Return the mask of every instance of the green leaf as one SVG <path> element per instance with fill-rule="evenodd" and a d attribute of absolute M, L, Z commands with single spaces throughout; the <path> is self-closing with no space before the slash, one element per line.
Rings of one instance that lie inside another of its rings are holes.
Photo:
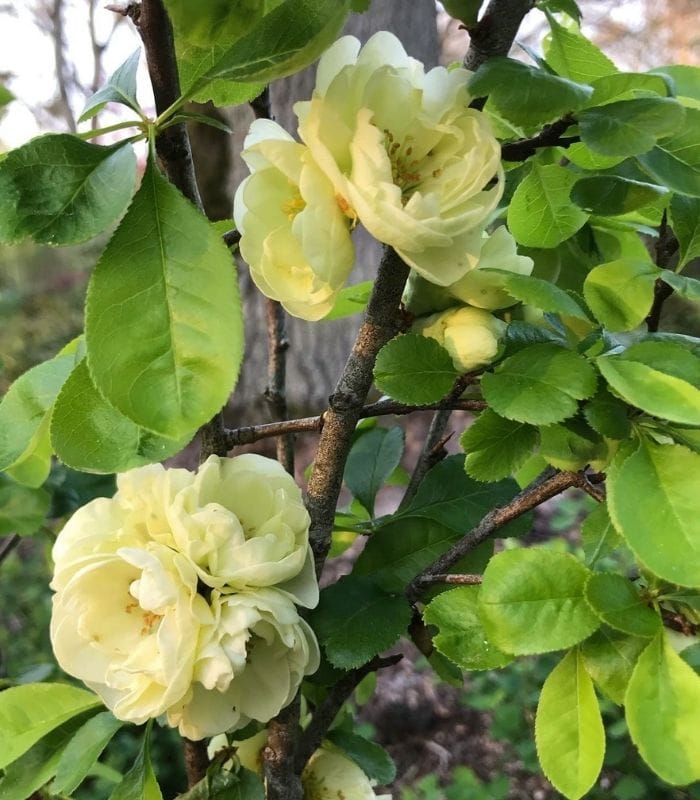
<path fill-rule="evenodd" d="M 672 83 L 667 76 L 638 73 L 616 73 L 607 75 L 591 81 L 594 91 L 589 104 L 591 106 L 600 106 L 613 100 L 629 99 L 644 96 L 650 93 L 656 94 L 662 97 L 667 97 L 673 94 Z"/>
<path fill-rule="evenodd" d="M 658 182 L 681 194 L 700 197 L 700 109 L 689 108 L 685 109 L 685 123 L 672 135 L 662 140 L 649 152 L 639 156 L 638 160 L 644 170 Z"/>
<path fill-rule="evenodd" d="M 0 536 L 16 533 L 20 535 L 31 535 L 41 526 L 49 511 L 51 503 L 51 495 L 43 489 L 27 487 L 19 484 L 0 473 Z"/>
<path fill-rule="evenodd" d="M 543 685 L 538 705 L 535 724 L 535 733 L 538 757 L 544 773 L 558 791 L 571 800 L 577 800 L 585 795 L 594 785 L 602 768 L 605 749 L 605 735 L 600 710 L 591 679 L 586 671 L 583 659 L 577 648 L 569 652 L 550 674 Z"/>
<path fill-rule="evenodd" d="M 505 276 L 504 285 L 505 290 L 513 297 L 526 304 L 550 313 L 555 313 L 565 316 L 569 316 L 586 321 L 590 320 L 588 316 L 572 296 L 550 281 L 530 276 L 499 272 L 500 274 Z"/>
<path fill-rule="evenodd" d="M 477 22 L 479 10 L 483 3 L 483 0 L 444 0 L 443 5 L 448 14 L 455 19 L 460 20 L 468 28 Z"/>
<path fill-rule="evenodd" d="M 611 394 L 607 387 L 602 385 L 591 400 L 586 403 L 583 410 L 584 416 L 593 429 L 605 437 L 618 440 L 627 439 L 632 428 L 629 417 L 630 410 L 626 404 Z"/>
<path fill-rule="evenodd" d="M 582 141 L 592 150 L 605 156 L 626 156 L 640 155 L 648 152 L 656 145 L 657 141 L 674 133 L 682 126 L 685 114 L 685 108 L 673 98 L 653 97 L 641 97 L 633 99 L 610 102 L 598 107 L 584 109 L 578 115 L 579 130 Z"/>
<path fill-rule="evenodd" d="M 561 76 L 577 82 L 590 84 L 594 80 L 617 72 L 615 65 L 601 50 L 579 32 L 569 30 L 558 23 L 551 13 L 547 13 L 548 20 L 551 32 L 544 40 L 544 56 L 548 64 Z"/>
<path fill-rule="evenodd" d="M 311 623 L 331 663 L 341 669 L 353 669 L 364 664 L 374 656 L 392 646 L 405 632 L 411 620 L 411 610 L 404 596 L 390 594 L 381 589 L 371 578 L 355 575 L 342 578 L 333 585 L 322 591 L 318 607 L 311 616 Z"/>
<path fill-rule="evenodd" d="M 358 499 L 369 514 L 373 515 L 376 495 L 400 462 L 404 447 L 404 432 L 399 426 L 389 429 L 377 427 L 371 430 L 358 438 L 351 450 L 346 463 L 344 481 L 354 497 Z"/>
<path fill-rule="evenodd" d="M 369 280 L 360 283 L 345 287 L 339 292 L 332 309 L 323 319 L 323 321 L 330 321 L 347 317 L 364 311 L 374 285 L 374 281 Z"/>
<path fill-rule="evenodd" d="M 450 392 L 458 375 L 448 351 L 432 338 L 416 334 L 408 333 L 396 337 L 387 343 L 379 352 L 374 369 L 375 383 L 380 390 L 400 402 L 418 405 L 437 402 Z"/>
<path fill-rule="evenodd" d="M 570 554 L 537 548 L 509 550 L 499 553 L 492 558 L 484 573 L 479 598 L 480 615 L 489 639 L 503 651 L 517 655 L 547 652 L 567 648 L 588 637 L 601 624 L 585 599 L 585 584 L 590 572 L 580 561 Z"/>
<path fill-rule="evenodd" d="M 648 639 L 630 636 L 602 625 L 595 633 L 580 646 L 587 671 L 601 690 L 617 705 L 623 705 L 626 690 L 635 665 L 639 656 L 648 643 Z"/>
<path fill-rule="evenodd" d="M 539 440 L 537 429 L 529 425 L 503 418 L 490 409 L 486 409 L 463 434 L 460 442 L 466 453 L 465 468 L 470 476 L 481 481 L 496 481 L 511 475 L 523 465 Z"/>
<path fill-rule="evenodd" d="M 586 598 L 601 620 L 611 627 L 631 635 L 649 638 L 654 636 L 661 627 L 661 620 L 658 614 L 647 605 L 631 581 L 616 573 L 598 573 L 590 576 L 586 585 Z"/>
<path fill-rule="evenodd" d="M 58 765 L 55 778 L 51 788 L 53 794 L 71 794 L 86 777 L 106 746 L 116 733 L 126 723 L 117 719 L 109 712 L 105 711 L 98 714 L 87 721 L 75 734 L 65 749 Z"/>
<path fill-rule="evenodd" d="M 559 77 L 540 69 L 509 58 L 497 57 L 490 59 L 478 69 L 468 84 L 470 94 L 477 97 L 488 96 L 503 117 L 517 125 L 534 125 L 550 121 L 581 108 L 592 94 L 592 88 Z"/>
<path fill-rule="evenodd" d="M 75 733 L 94 712 L 84 711 L 53 728 L 34 744 L 20 757 L 12 762 L 6 769 L 4 775 L 0 781 L 0 797 L 4 800 L 24 800 L 53 778 L 64 751 Z"/>
<path fill-rule="evenodd" d="M 215 106 L 234 106 L 246 103 L 260 95 L 266 84 L 262 82 L 249 82 L 235 83 L 222 78 L 207 83 L 198 90 L 191 89 L 194 83 L 218 62 L 228 49 L 226 45 L 213 45 L 206 48 L 187 43 L 177 45 L 177 58 L 183 91 L 190 99 L 202 103 L 212 101 Z"/>
<path fill-rule="evenodd" d="M 161 437 L 141 428 L 108 404 L 98 392 L 92 380 L 85 359 L 75 367 L 64 384 L 56 401 L 51 420 L 51 440 L 57 456 L 65 464 L 80 471 L 106 473 L 121 472 L 150 463 L 160 462 L 180 451 L 189 441 L 189 436 L 178 440 Z"/>
<path fill-rule="evenodd" d="M 579 23 L 582 15 L 580 8 L 575 0 L 538 0 L 537 5 L 540 9 L 555 12 L 561 12 L 566 14 Z"/>
<path fill-rule="evenodd" d="M 114 102 L 125 105 L 140 114 L 140 108 L 136 95 L 136 79 L 140 56 L 140 47 L 109 77 L 105 85 L 89 98 L 78 121 L 82 122 L 90 119 L 100 112 L 108 102 Z"/>
<path fill-rule="evenodd" d="M 358 765 L 369 779 L 382 784 L 389 784 L 396 778 L 396 767 L 390 755 L 381 746 L 358 735 L 339 728 L 328 731 L 327 739 L 338 747 Z"/>
<path fill-rule="evenodd" d="M 683 64 L 658 67 L 650 70 L 651 74 L 659 75 L 671 79 L 674 88 L 674 92 L 678 97 L 700 100 L 700 67 Z"/>
<path fill-rule="evenodd" d="M 512 661 L 512 656 L 501 651 L 489 641 L 478 613 L 478 586 L 465 586 L 441 593 L 429 603 L 424 612 L 424 620 L 429 625 L 435 625 L 440 630 L 433 637 L 433 643 L 437 650 L 464 670 L 488 670 L 501 668 Z"/>
<path fill-rule="evenodd" d="M 659 445 L 650 441 L 643 441 L 635 452 L 620 464 L 608 477 L 608 502 L 611 518 L 640 562 L 657 576 L 683 586 L 700 587 L 700 528 L 697 523 L 700 503 L 697 487 L 697 476 L 700 472 L 700 456 L 680 445 Z"/>
<path fill-rule="evenodd" d="M 484 373 L 481 384 L 484 397 L 495 412 L 506 418 L 537 425 L 547 425 L 573 416 L 577 410 L 577 401 L 591 397 L 596 389 L 596 378 L 593 368 L 585 358 L 555 344 L 543 343 L 529 346 L 519 351 L 499 364 L 494 373 Z"/>
<path fill-rule="evenodd" d="M 700 729 L 700 677 L 673 649 L 665 638 L 663 632 L 659 632 L 639 658 L 629 683 L 625 698 L 626 719 L 630 734 L 643 759 L 663 780 L 672 785 L 685 785 L 700 779 L 700 751 L 697 746 L 697 734 Z"/>
<path fill-rule="evenodd" d="M 571 200 L 589 213 L 600 215 L 622 215 L 644 207 L 668 194 L 668 190 L 657 185 L 610 175 L 582 177 L 573 186 L 571 193 Z"/>
<path fill-rule="evenodd" d="M 260 20 L 266 9 L 266 3 L 262 0 L 201 0 L 194 5 L 188 0 L 165 0 L 165 5 L 173 25 L 177 44 L 184 42 L 191 42 L 203 47 L 213 44 L 231 45 Z"/>
<path fill-rule="evenodd" d="M 678 270 L 682 269 L 688 262 L 700 256 L 700 199 L 691 197 L 685 197 L 681 195 L 674 195 L 671 200 L 670 207 L 670 220 L 672 229 L 679 243 L 679 257 Z"/>
<path fill-rule="evenodd" d="M 4 769 L 50 731 L 83 712 L 101 705 L 100 699 L 92 693 L 66 684 L 48 683 L 38 683 L 12 687 L 0 692 L 0 769 Z"/>
<path fill-rule="evenodd" d="M 611 554 L 622 542 L 622 538 L 615 529 L 610 518 L 606 503 L 601 503 L 588 515 L 582 524 L 581 529 L 582 546 L 586 557 L 586 563 L 589 568 L 593 568 L 599 560 Z"/>
<path fill-rule="evenodd" d="M 588 218 L 588 214 L 571 204 L 570 193 L 577 179 L 576 173 L 556 164 L 544 165 L 534 162 L 531 170 L 518 186 L 513 195 L 507 214 L 508 228 L 518 243 L 522 245 L 541 248 L 553 248 L 570 237 L 584 225 Z"/>
<path fill-rule="evenodd" d="M 232 772 L 216 764 L 209 768 L 206 776 L 185 793 L 178 795 L 178 800 L 265 800 L 265 789 L 260 777 L 255 773 L 247 769 L 239 768 L 237 772 Z"/>
<path fill-rule="evenodd" d="M 115 788 L 110 796 L 109 800 L 162 800 L 162 795 L 155 775 L 151 763 L 149 748 L 149 741 L 151 725 L 149 724 L 146 728 L 142 745 L 132 767 L 124 776 L 122 780 Z"/>
<path fill-rule="evenodd" d="M 18 242 L 28 237 L 41 244 L 58 245 L 74 244 L 95 237 L 113 225 L 124 212 L 134 191 L 136 176 L 136 157 L 130 144 L 119 144 L 107 147 L 90 144 L 68 134 L 49 134 L 32 140 L 20 148 L 10 151 L 0 163 L 0 241 L 10 243 Z"/>
<path fill-rule="evenodd" d="M 15 96 L 7 87 L 0 85 L 0 109 L 7 105 L 15 99 Z"/>
<path fill-rule="evenodd" d="M 575 471 L 583 468 L 588 464 L 604 458 L 607 453 L 607 447 L 601 436 L 588 426 L 585 420 L 580 417 L 575 417 L 560 423 L 540 427 L 540 454 L 551 465 L 558 469 Z"/>
<path fill-rule="evenodd" d="M 631 330 L 642 323 L 651 309 L 654 297 L 654 286 L 660 271 L 653 263 L 631 259 L 619 259 L 598 266 L 591 270 L 584 283 L 584 295 L 587 303 L 600 323 L 611 331 L 622 331 Z"/>
<path fill-rule="evenodd" d="M 700 302 L 700 280 L 677 274 L 668 270 L 661 270 L 660 279 L 673 288 L 677 294 L 693 302 Z"/>
<path fill-rule="evenodd" d="M 141 185 L 127 214 L 105 250 L 90 280 L 86 309 L 86 341 L 90 373 L 101 395 L 112 405 L 138 425 L 173 440 L 188 435 L 211 418 L 223 406 L 232 391 L 241 362 L 243 345 L 243 329 L 240 303 L 231 254 L 204 218 L 159 172 L 150 160 Z"/>
<path fill-rule="evenodd" d="M 634 345 L 621 355 L 601 356 L 596 361 L 598 367 L 612 389 L 627 402 L 655 416 L 688 425 L 700 425 L 700 372 L 700 359 L 677 343 L 654 341 L 645 341 Z"/>

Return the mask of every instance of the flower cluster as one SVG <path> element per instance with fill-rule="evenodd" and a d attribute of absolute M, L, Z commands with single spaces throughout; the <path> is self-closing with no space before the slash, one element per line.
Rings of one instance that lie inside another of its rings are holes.
<path fill-rule="evenodd" d="M 241 252 L 251 268 L 252 277 L 263 293 L 280 301 L 291 314 L 313 321 L 328 314 L 354 263 L 351 230 L 358 221 L 378 240 L 393 247 L 418 274 L 440 287 L 456 283 L 478 264 L 482 249 L 482 231 L 504 192 L 499 146 L 483 113 L 469 108 L 466 70 L 438 67 L 426 73 L 421 63 L 409 57 L 394 35 L 380 31 L 363 48 L 355 37 L 342 37 L 321 57 L 313 98 L 297 104 L 299 144 L 274 123 L 262 119 L 253 124 L 242 155 L 252 172 L 236 192 L 234 217 L 241 234 Z"/>
<path fill-rule="evenodd" d="M 118 475 L 116 496 L 94 500 L 77 511 L 59 534 L 53 550 L 55 570 L 51 586 L 55 591 L 51 624 L 52 645 L 60 666 L 95 690 L 118 718 L 138 723 L 163 715 L 189 739 L 199 739 L 244 726 L 251 720 L 268 721 L 293 699 L 303 677 L 318 669 L 319 651 L 313 632 L 300 617 L 295 604 L 311 608 L 318 603 L 318 589 L 308 539 L 309 518 L 296 483 L 276 461 L 248 453 L 231 459 L 209 457 L 196 474 L 184 469 L 165 469 L 157 464 Z"/>

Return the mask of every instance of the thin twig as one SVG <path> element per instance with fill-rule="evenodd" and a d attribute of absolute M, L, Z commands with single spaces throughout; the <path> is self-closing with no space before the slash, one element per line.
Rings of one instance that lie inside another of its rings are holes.
<path fill-rule="evenodd" d="M 466 534 L 447 551 L 419 573 L 411 582 L 407 588 L 406 593 L 411 603 L 415 603 L 420 597 L 426 585 L 431 585 L 434 575 L 446 574 L 457 561 L 471 551 L 496 531 L 512 520 L 533 509 L 545 501 L 572 487 L 578 487 L 589 480 L 581 473 L 571 472 L 555 472 L 547 470 L 532 484 L 521 492 L 506 505 L 492 510 L 483 518 L 479 524 Z"/>
<path fill-rule="evenodd" d="M 431 585 L 441 584 L 466 585 L 480 585 L 482 581 L 482 575 L 447 573 L 442 574 L 432 574 L 424 578 L 422 582 L 423 589 Z"/>
<path fill-rule="evenodd" d="M 538 149 L 556 146 L 566 148 L 579 141 L 580 137 L 576 136 L 564 137 L 563 135 L 570 126 L 576 123 L 574 116 L 570 114 L 557 121 L 545 126 L 540 133 L 529 139 L 523 139 L 501 145 L 502 157 L 505 161 L 516 162 L 524 161 L 536 153 Z"/>
<path fill-rule="evenodd" d="M 426 474 L 440 459 L 441 444 L 451 415 L 451 409 L 439 409 L 434 415 L 420 454 L 398 509 L 400 511 L 407 507 L 415 495 L 419 486 Z"/>
<path fill-rule="evenodd" d="M 17 533 L 13 533 L 3 538 L 0 544 L 0 564 L 4 561 L 17 546 L 22 538 Z"/>
<path fill-rule="evenodd" d="M 300 739 L 296 759 L 296 770 L 299 774 L 309 759 L 321 744 L 328 730 L 342 707 L 362 680 L 368 675 L 381 669 L 396 665 L 402 658 L 401 653 L 383 658 L 376 656 L 366 664 L 348 673 L 330 688 L 325 699 L 315 710 L 308 726 L 304 731 Z"/>
<path fill-rule="evenodd" d="M 289 346 L 286 334 L 285 313 L 279 302 L 266 298 L 265 305 L 267 328 L 268 354 L 268 382 L 264 393 L 273 415 L 281 422 L 285 422 L 287 415 L 286 388 L 286 352 Z M 294 475 L 294 438 L 292 432 L 286 431 L 278 435 L 276 452 L 278 460 L 290 474 Z"/>

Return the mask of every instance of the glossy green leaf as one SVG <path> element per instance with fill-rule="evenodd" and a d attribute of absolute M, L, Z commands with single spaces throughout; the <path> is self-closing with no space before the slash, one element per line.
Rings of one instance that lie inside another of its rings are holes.
<path fill-rule="evenodd" d="M 591 427 L 605 437 L 620 440 L 627 438 L 630 434 L 631 426 L 629 416 L 630 410 L 627 405 L 612 394 L 605 385 L 601 385 L 593 398 L 585 404 L 583 411 L 585 417 Z"/>
<path fill-rule="evenodd" d="M 552 466 L 558 469 L 575 471 L 583 468 L 590 463 L 604 458 L 607 453 L 607 447 L 601 436 L 596 432 L 579 416 L 559 423 L 540 427 L 540 455 Z"/>
<path fill-rule="evenodd" d="M 433 637 L 433 643 L 437 650 L 464 670 L 488 670 L 501 668 L 513 660 L 511 656 L 501 651 L 489 641 L 480 618 L 478 608 L 479 586 L 464 586 L 444 592 L 433 599 L 425 609 L 423 615 L 426 623 L 437 627 L 438 631 Z"/>
<path fill-rule="evenodd" d="M 638 160 L 644 170 L 658 182 L 675 192 L 694 197 L 700 197 L 700 109 L 688 108 L 685 111 L 685 124 L 670 136 L 662 140 L 649 152 L 639 156 Z"/>
<path fill-rule="evenodd" d="M 561 76 L 577 82 L 589 84 L 593 81 L 604 76 L 617 72 L 617 68 L 607 56 L 587 38 L 577 31 L 570 30 L 560 25 L 552 15 L 547 13 L 551 33 L 546 38 L 544 44 L 544 56 L 548 64 Z"/>
<path fill-rule="evenodd" d="M 641 97 L 636 99 L 624 100 L 607 103 L 602 106 L 585 109 L 578 114 L 578 120 L 581 139 L 592 150 L 605 156 L 630 156 L 645 154 L 656 145 L 657 141 L 674 133 L 682 126 L 686 110 L 675 99 L 659 97 Z"/>
<path fill-rule="evenodd" d="M 612 389 L 627 402 L 655 416 L 688 425 L 700 425 L 700 359 L 677 343 L 658 341 L 645 341 L 632 346 L 620 356 L 601 356 L 595 362 Z"/>
<path fill-rule="evenodd" d="M 529 425 L 501 417 L 488 408 L 467 428 L 459 441 L 466 452 L 465 469 L 470 476 L 481 481 L 497 481 L 513 474 L 526 460 L 539 441 L 537 429 Z"/>
<path fill-rule="evenodd" d="M 496 57 L 490 59 L 479 68 L 468 84 L 470 94 L 477 97 L 488 96 L 505 119 L 517 125 L 532 125 L 548 122 L 580 108 L 584 105 L 592 93 L 592 87 L 575 83 L 519 61 L 502 57 Z"/>
<path fill-rule="evenodd" d="M 587 303 L 600 323 L 611 331 L 622 331 L 631 330 L 642 323 L 651 309 L 654 297 L 654 285 L 660 271 L 651 261 L 647 262 L 630 259 L 621 259 L 596 266 L 591 270 L 584 283 L 584 295 Z"/>
<path fill-rule="evenodd" d="M 318 607 L 311 616 L 311 623 L 331 663 L 341 669 L 351 669 L 361 666 L 374 656 L 392 646 L 407 629 L 411 619 L 411 610 L 404 596 L 386 593 L 369 577 L 353 575 L 341 578 L 338 582 L 322 591 Z"/>
<path fill-rule="evenodd" d="M 594 786 L 602 767 L 605 750 L 605 735 L 600 710 L 591 679 L 587 673 L 583 659 L 577 648 L 569 652 L 550 674 L 543 685 L 538 705 L 535 723 L 535 734 L 538 757 L 544 773 L 554 786 L 569 800 L 579 800 Z"/>
<path fill-rule="evenodd" d="M 122 780 L 115 788 L 108 800 L 162 800 L 162 795 L 151 763 L 149 745 L 150 723 L 146 729 L 142 745 L 132 767 L 124 776 Z"/>
<path fill-rule="evenodd" d="M 601 503 L 586 517 L 581 527 L 581 538 L 587 566 L 591 568 L 595 567 L 596 563 L 612 553 L 622 542 L 621 536 L 614 528 L 605 503 Z"/>
<path fill-rule="evenodd" d="M 100 699 L 92 693 L 67 684 L 47 683 L 35 683 L 12 687 L 0 692 L 0 769 L 4 769 L 50 731 L 83 712 L 101 705 Z"/>
<path fill-rule="evenodd" d="M 549 248 L 554 247 L 569 238 L 585 224 L 589 215 L 571 203 L 570 192 L 577 179 L 576 174 L 556 164 L 542 165 L 536 161 L 527 176 L 521 181 L 514 193 L 508 211 L 508 228 L 518 243 L 527 246 L 541 248 Z"/>
<path fill-rule="evenodd" d="M 579 646 L 588 672 L 602 692 L 617 705 L 623 705 L 627 686 L 638 658 L 648 643 L 648 639 L 628 635 L 604 625 L 588 639 Z"/>
<path fill-rule="evenodd" d="M 117 719 L 109 712 L 105 711 L 96 715 L 87 721 L 75 734 L 65 749 L 58 765 L 55 778 L 51 788 L 53 793 L 62 794 L 71 794 L 88 774 L 106 746 L 116 733 L 126 723 Z"/>
<path fill-rule="evenodd" d="M 374 369 L 375 383 L 380 390 L 400 402 L 420 405 L 439 401 L 450 392 L 458 375 L 451 358 L 446 349 L 433 339 L 419 334 L 408 333 L 396 337 L 386 344 L 379 352 Z"/>
<path fill-rule="evenodd" d="M 396 778 L 396 767 L 390 755 L 379 745 L 363 737 L 339 728 L 329 730 L 327 739 L 338 747 L 360 767 L 367 777 L 381 784 L 389 784 Z"/>
<path fill-rule="evenodd" d="M 661 627 L 661 619 L 658 613 L 652 610 L 643 600 L 638 591 L 630 580 L 617 573 L 598 573 L 590 576 L 586 585 L 586 598 L 601 620 L 611 627 L 630 635 L 649 638 L 654 636 Z"/>
<path fill-rule="evenodd" d="M 580 178 L 573 187 L 571 193 L 572 201 L 589 213 L 600 215 L 608 215 L 612 216 L 626 214 L 638 209 L 643 208 L 668 194 L 668 190 L 657 185 L 610 175 Z"/>
<path fill-rule="evenodd" d="M 507 273 L 499 273 L 505 276 L 504 281 L 504 288 L 513 297 L 526 304 L 550 313 L 554 313 L 587 321 L 589 317 L 573 297 L 550 281 L 530 276 Z"/>
<path fill-rule="evenodd" d="M 86 309 L 86 341 L 90 373 L 100 393 L 113 406 L 142 427 L 169 438 L 185 437 L 207 421 L 223 406 L 232 391 L 241 362 L 243 345 L 243 326 L 235 272 L 229 251 L 203 217 L 159 172 L 150 160 L 141 186 L 129 210 L 103 254 L 90 280 Z"/>
<path fill-rule="evenodd" d="M 56 401 L 51 420 L 51 440 L 56 454 L 64 464 L 81 471 L 104 473 L 122 472 L 143 465 L 162 461 L 183 449 L 191 437 L 178 440 L 164 438 L 143 429 L 108 404 L 95 387 L 84 359 L 75 368 L 64 384 Z"/>
<path fill-rule="evenodd" d="M 482 376 L 482 391 L 489 406 L 502 417 L 536 425 L 546 425 L 571 417 L 576 413 L 579 401 L 592 396 L 596 389 L 596 377 L 593 369 L 586 359 L 555 344 L 543 343 L 529 346 L 519 351 L 499 364 L 494 373 L 488 373 Z"/>
<path fill-rule="evenodd" d="M 404 448 L 404 432 L 399 426 L 389 429 L 377 427 L 364 434 L 357 439 L 350 452 L 345 466 L 344 481 L 354 497 L 358 499 L 369 514 L 373 515 L 376 495 L 399 464 Z"/>
<path fill-rule="evenodd" d="M 48 513 L 51 503 L 51 495 L 43 489 L 24 486 L 0 474 L 0 536 L 16 533 L 20 535 L 30 535 L 40 528 Z"/>
<path fill-rule="evenodd" d="M 136 80 L 140 56 L 140 47 L 109 77 L 105 85 L 89 98 L 78 122 L 89 120 L 101 111 L 107 103 L 114 102 L 126 106 L 139 113 L 139 106 L 136 95 Z"/>
<path fill-rule="evenodd" d="M 49 134 L 32 140 L 18 149 L 10 151 L 0 163 L 0 242 L 17 242 L 29 237 L 39 244 L 62 245 L 78 243 L 94 237 L 111 227 L 124 212 L 134 191 L 136 176 L 136 159 L 132 147 L 126 143 L 107 147 L 90 144 L 68 134 Z"/>
<path fill-rule="evenodd" d="M 677 267 L 681 268 L 694 258 L 700 257 L 700 198 L 688 197 L 681 195 L 674 195 L 671 200 L 670 207 L 670 224 L 679 243 L 679 263 Z"/>
<path fill-rule="evenodd" d="M 697 735 L 700 728 L 700 677 L 673 649 L 661 631 L 650 643 L 640 657 L 630 680 L 625 697 L 626 720 L 631 736 L 643 759 L 663 780 L 672 785 L 685 785 L 700 779 L 700 750 L 697 746 Z"/>
<path fill-rule="evenodd" d="M 700 466 L 700 455 L 680 445 L 660 445 L 650 441 L 643 441 L 634 453 L 620 463 L 608 476 L 608 505 L 613 522 L 641 563 L 655 575 L 682 586 L 700 586 L 700 527 L 697 522 L 700 509 L 697 482 Z"/>
<path fill-rule="evenodd" d="M 578 559 L 571 555 L 538 548 L 509 550 L 499 553 L 492 558 L 484 574 L 479 597 L 480 615 L 489 639 L 503 651 L 517 655 L 547 652 L 567 648 L 588 637 L 601 624 L 585 598 L 585 584 L 590 572 Z"/>

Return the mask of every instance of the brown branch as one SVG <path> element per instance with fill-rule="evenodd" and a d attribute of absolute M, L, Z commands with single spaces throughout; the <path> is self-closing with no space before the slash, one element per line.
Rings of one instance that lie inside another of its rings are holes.
<path fill-rule="evenodd" d="M 188 787 L 191 788 L 197 783 L 205 777 L 209 763 L 206 743 L 203 741 L 193 741 L 183 737 L 183 750 Z"/>
<path fill-rule="evenodd" d="M 523 19 L 527 13 L 535 7 L 535 0 L 491 0 L 481 20 L 469 30 L 470 38 L 470 45 L 464 60 L 464 65 L 467 69 L 475 71 L 490 58 L 497 56 L 506 56 L 509 52 Z"/>
<path fill-rule="evenodd" d="M 668 224 L 667 212 L 664 211 L 659 229 L 659 235 L 655 244 L 655 262 L 658 267 L 665 269 L 669 267 L 678 248 L 678 242 L 672 230 Z M 658 331 L 664 304 L 674 291 L 673 287 L 658 278 L 654 288 L 654 297 L 652 306 L 646 318 L 648 332 L 654 332 Z"/>
<path fill-rule="evenodd" d="M 366 664 L 349 672 L 328 690 L 327 698 L 315 709 L 308 727 L 304 731 L 300 739 L 296 759 L 296 772 L 300 773 L 312 755 L 320 746 L 328 730 L 342 707 L 362 680 L 368 675 L 381 669 L 392 666 L 399 662 L 402 658 L 401 653 L 383 658 L 376 656 Z"/>
<path fill-rule="evenodd" d="M 502 157 L 505 161 L 516 162 L 524 161 L 536 153 L 538 149 L 557 146 L 566 148 L 580 140 L 579 136 L 562 137 L 566 130 L 572 125 L 576 123 L 575 117 L 570 114 L 557 121 L 545 126 L 540 133 L 529 139 L 523 139 L 501 145 Z"/>
<path fill-rule="evenodd" d="M 265 309 L 267 328 L 268 354 L 268 383 L 264 393 L 265 398 L 273 414 L 279 421 L 284 422 L 287 416 L 286 389 L 286 354 L 289 344 L 286 336 L 285 313 L 279 302 L 266 298 L 265 303 Z M 291 475 L 294 475 L 294 438 L 290 430 L 277 435 L 277 459 Z"/>
<path fill-rule="evenodd" d="M 496 531 L 512 520 L 533 509 L 545 501 L 572 487 L 580 487 L 589 480 L 582 473 L 568 472 L 554 472 L 548 469 L 538 480 L 522 491 L 505 506 L 495 508 L 484 517 L 479 524 L 466 534 L 447 551 L 417 575 L 407 588 L 406 593 L 411 603 L 415 603 L 420 597 L 425 587 L 432 584 L 435 575 L 448 573 L 451 567 L 461 558 L 471 551 Z"/>
<path fill-rule="evenodd" d="M 303 800 L 303 791 L 300 778 L 301 770 L 295 769 L 295 765 L 299 735 L 300 697 L 298 694 L 294 701 L 279 713 L 277 717 L 267 724 L 267 744 L 262 753 L 266 783 L 266 799 L 271 800 Z"/>
<path fill-rule="evenodd" d="M 482 581 L 482 575 L 466 574 L 457 574 L 451 573 L 441 574 L 439 573 L 426 576 L 422 583 L 423 589 L 431 585 L 441 584 L 466 585 L 480 585 Z"/>

